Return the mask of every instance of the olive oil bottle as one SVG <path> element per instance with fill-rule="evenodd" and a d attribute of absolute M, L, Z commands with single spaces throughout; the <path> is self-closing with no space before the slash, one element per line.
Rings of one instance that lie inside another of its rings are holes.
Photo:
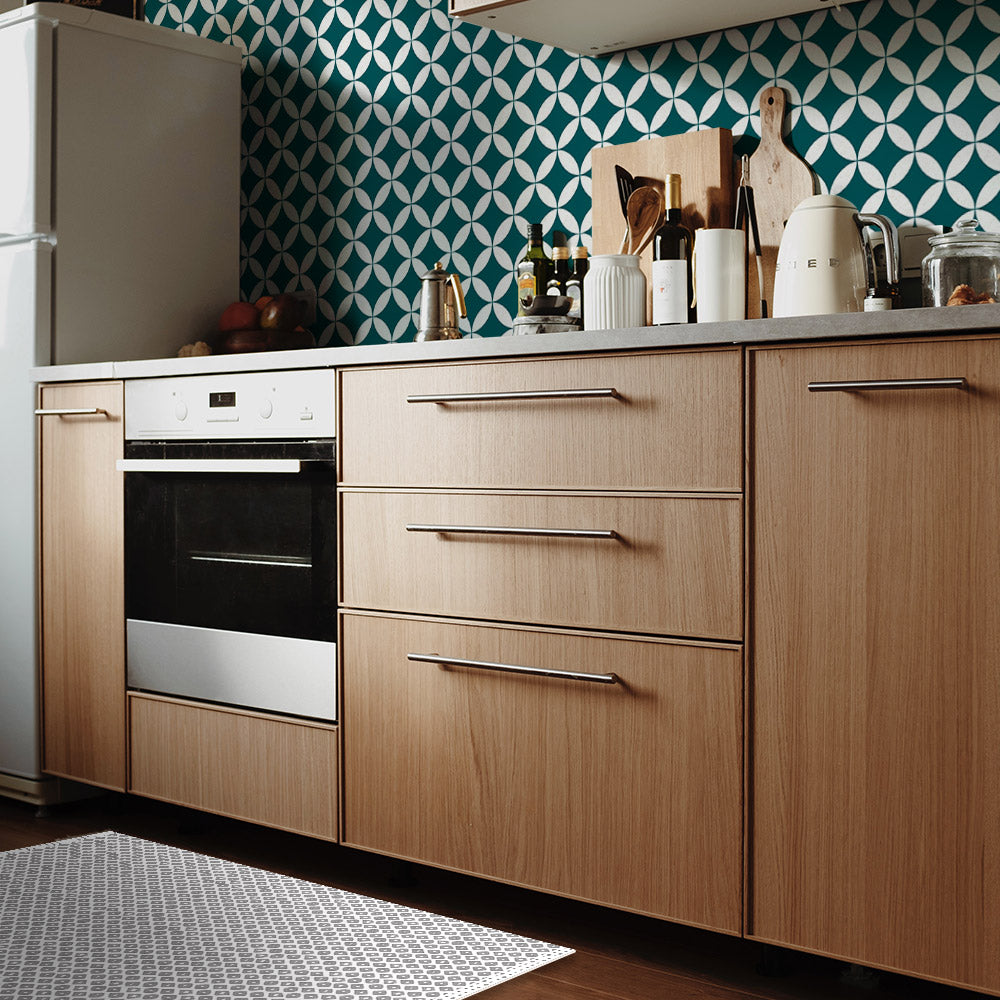
<path fill-rule="evenodd" d="M 547 291 L 548 295 L 563 296 L 567 295 L 567 283 L 572 276 L 572 272 L 569 257 L 569 248 L 565 245 L 554 245 L 552 253 L 553 259 L 553 271 L 548 283 Z"/>
<path fill-rule="evenodd" d="M 576 246 L 573 251 L 572 272 L 570 277 L 567 281 L 565 294 L 571 298 L 573 302 L 568 313 L 568 318 L 579 320 L 582 324 L 584 303 L 584 278 L 589 268 L 589 260 L 587 248 L 583 246 Z"/>
<path fill-rule="evenodd" d="M 525 315 L 532 303 L 535 296 L 545 294 L 552 274 L 553 262 L 545 252 L 542 236 L 542 227 L 540 223 L 531 223 L 528 227 L 528 245 L 525 254 L 518 263 L 516 269 L 516 278 L 518 297 L 518 316 Z"/>

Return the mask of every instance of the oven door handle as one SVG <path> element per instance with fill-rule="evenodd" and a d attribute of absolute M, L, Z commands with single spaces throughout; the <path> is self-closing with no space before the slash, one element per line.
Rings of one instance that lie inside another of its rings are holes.
<path fill-rule="evenodd" d="M 300 473 L 303 463 L 297 459 L 117 459 L 116 470 L 123 472 L 183 473 L 263 473 L 267 474 L 284 473 Z"/>

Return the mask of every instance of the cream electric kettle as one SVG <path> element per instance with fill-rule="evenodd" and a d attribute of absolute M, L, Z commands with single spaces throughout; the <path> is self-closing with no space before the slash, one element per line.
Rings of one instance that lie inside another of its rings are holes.
<path fill-rule="evenodd" d="M 876 227 L 883 233 L 888 281 L 896 285 L 899 280 L 898 234 L 895 226 L 882 215 L 860 214 L 849 201 L 835 195 L 816 195 L 805 199 L 794 209 L 786 224 L 778 251 L 773 294 L 772 316 L 781 317 L 864 311 L 864 301 L 874 267 L 863 229 L 868 226 Z"/>

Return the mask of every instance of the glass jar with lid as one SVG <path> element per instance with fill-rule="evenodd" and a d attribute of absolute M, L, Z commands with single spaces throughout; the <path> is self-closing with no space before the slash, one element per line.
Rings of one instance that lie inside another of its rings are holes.
<path fill-rule="evenodd" d="M 958 305 L 1000 301 L 1000 234 L 987 233 L 979 230 L 976 218 L 957 222 L 952 232 L 932 237 L 928 241 L 932 249 L 922 262 L 923 306 Z"/>

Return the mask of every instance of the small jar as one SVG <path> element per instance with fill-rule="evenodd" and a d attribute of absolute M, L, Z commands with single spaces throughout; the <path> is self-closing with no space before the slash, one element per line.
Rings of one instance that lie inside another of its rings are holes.
<path fill-rule="evenodd" d="M 639 266 L 639 256 L 632 254 L 605 254 L 590 257 L 590 266 L 584 278 L 584 330 L 595 330 L 638 327 L 646 326 L 646 280 Z"/>
<path fill-rule="evenodd" d="M 976 219 L 957 222 L 952 232 L 932 237 L 928 241 L 932 249 L 922 262 L 922 300 L 924 306 L 941 306 L 1000 301 L 1000 235 L 979 231 Z"/>

